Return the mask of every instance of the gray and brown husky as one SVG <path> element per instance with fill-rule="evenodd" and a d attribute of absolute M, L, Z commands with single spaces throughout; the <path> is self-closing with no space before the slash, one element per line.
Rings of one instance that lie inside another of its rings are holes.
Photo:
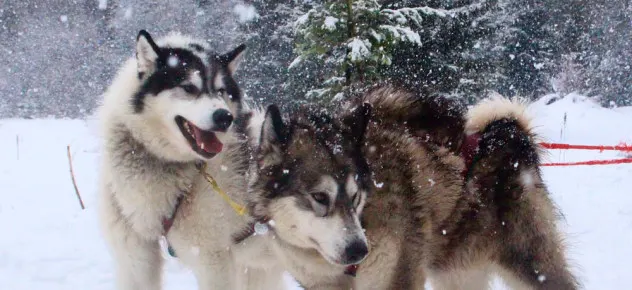
<path fill-rule="evenodd" d="M 437 97 L 421 98 L 410 92 L 385 86 L 366 94 L 361 101 L 373 104 L 374 118 L 367 130 L 363 150 L 377 185 L 367 200 L 362 219 L 370 242 L 371 253 L 359 269 L 357 279 L 359 289 L 423 289 L 427 278 L 435 289 L 489 289 L 491 274 L 499 274 L 512 289 L 577 289 L 578 283 L 569 270 L 560 233 L 556 227 L 556 211 L 541 177 L 539 166 L 539 148 L 523 103 L 497 98 L 481 102 L 466 113 L 465 107 L 454 101 Z"/>
<path fill-rule="evenodd" d="M 250 185 L 250 206 L 254 215 L 262 222 L 272 221 L 273 251 L 287 270 L 307 289 L 424 289 L 427 279 L 435 289 L 489 289 L 491 274 L 499 274 L 513 289 L 578 289 L 578 283 L 570 271 L 565 256 L 561 235 L 556 226 L 556 211 L 541 177 L 539 166 L 539 149 L 523 104 L 499 98 L 482 102 L 467 112 L 464 105 L 438 97 L 423 98 L 404 90 L 384 86 L 368 93 L 334 117 L 321 116 L 299 117 L 285 123 L 275 108 L 268 111 L 260 139 L 257 167 L 253 167 Z"/>

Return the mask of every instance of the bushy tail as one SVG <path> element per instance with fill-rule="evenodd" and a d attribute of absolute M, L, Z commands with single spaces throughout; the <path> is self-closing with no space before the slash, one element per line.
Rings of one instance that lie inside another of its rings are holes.
<path fill-rule="evenodd" d="M 498 232 L 499 248 L 495 261 L 503 270 L 503 276 L 512 284 L 527 286 L 531 289 L 555 289 L 574 290 L 579 288 L 579 283 L 569 268 L 561 233 L 557 230 L 555 222 L 558 212 L 554 205 L 542 180 L 539 167 L 540 148 L 537 142 L 537 136 L 532 130 L 531 121 L 526 112 L 526 103 L 500 98 L 494 98 L 480 103 L 469 111 L 466 126 L 467 140 L 477 140 L 477 148 L 471 161 L 467 177 L 468 186 L 474 185 L 481 195 L 481 199 L 489 209 L 495 211 L 497 222 L 503 225 Z"/>
<path fill-rule="evenodd" d="M 527 103 L 523 101 L 516 99 L 513 100 L 499 96 L 497 96 L 483 100 L 467 111 L 467 119 L 465 127 L 467 135 L 477 132 L 481 132 L 492 122 L 503 119 L 510 119 L 515 120 L 522 130 L 525 131 L 531 132 L 531 119 L 526 112 L 527 108 Z"/>
<path fill-rule="evenodd" d="M 514 199 L 520 197 L 524 190 L 529 190 L 534 186 L 534 182 L 539 179 L 540 148 L 537 142 L 537 136 L 532 130 L 531 120 L 526 111 L 526 103 L 516 100 L 511 100 L 500 97 L 495 97 L 480 102 L 468 111 L 465 131 L 467 136 L 465 144 L 472 144 L 477 147 L 473 156 L 469 163 L 468 177 L 475 177 L 481 189 L 494 192 L 487 192 L 492 196 L 502 196 Z M 468 140 L 475 140 L 475 142 L 468 142 Z"/>

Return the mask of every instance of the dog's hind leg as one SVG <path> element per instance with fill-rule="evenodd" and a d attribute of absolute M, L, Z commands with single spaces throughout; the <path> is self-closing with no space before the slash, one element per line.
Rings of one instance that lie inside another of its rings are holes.
<path fill-rule="evenodd" d="M 553 207 L 543 191 L 538 190 L 525 192 L 524 199 L 509 206 L 507 211 L 502 218 L 504 226 L 499 230 L 500 234 L 497 253 L 495 260 L 502 270 L 499 271 L 505 281 L 519 289 L 539 289 L 574 290 L 579 288 L 579 283 L 571 272 L 566 260 L 564 247 L 560 234 L 556 228 L 556 220 L 553 213 Z"/>
<path fill-rule="evenodd" d="M 140 289 L 157 290 L 161 289 L 162 281 L 162 267 L 163 261 L 158 240 L 149 240 L 142 237 L 134 231 L 117 209 L 111 200 L 106 200 L 102 204 L 101 218 L 106 239 L 109 244 L 115 260 L 116 270 L 117 289 L 122 290 L 135 290 Z"/>
<path fill-rule="evenodd" d="M 553 237 L 549 236 L 533 236 L 522 243 L 511 243 L 502 249 L 498 263 L 501 269 L 498 272 L 506 283 L 514 289 L 565 290 L 574 290 L 579 288 L 579 283 L 570 271 L 563 254 L 563 251 L 554 234 Z"/>

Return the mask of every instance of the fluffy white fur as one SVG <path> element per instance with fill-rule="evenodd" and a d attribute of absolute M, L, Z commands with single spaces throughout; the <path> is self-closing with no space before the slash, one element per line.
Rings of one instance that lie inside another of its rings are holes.
<path fill-rule="evenodd" d="M 147 97 L 143 112 L 134 114 L 131 101 L 140 84 L 136 59 L 132 58 L 125 63 L 106 92 L 99 113 L 101 125 L 102 157 L 100 172 L 100 218 L 103 234 L 115 261 L 117 286 L 119 290 L 161 289 L 162 255 L 159 241 L 163 234 L 162 219 L 172 215 L 179 195 L 186 194 L 179 208 L 173 226 L 166 236 L 182 263 L 191 268 L 198 281 L 199 289 L 283 289 L 282 269 L 273 264 L 267 264 L 265 268 L 258 267 L 256 254 L 266 258 L 266 249 L 256 242 L 257 237 L 248 240 L 252 242 L 234 246 L 230 236 L 243 229 L 248 221 L 238 214 L 213 190 L 196 169 L 193 161 L 199 158 L 185 142 L 184 138 L 175 126 L 174 115 L 180 114 L 201 128 L 207 128 L 210 113 L 219 108 L 228 108 L 227 104 L 219 98 L 194 101 L 177 97 L 178 92 L 167 92 Z M 236 173 L 237 161 L 243 153 L 231 128 L 228 133 L 218 136 L 224 144 L 224 150 L 209 161 L 207 170 L 218 182 L 221 188 L 237 202 L 244 205 L 245 177 Z M 156 41 L 161 46 L 185 46 L 192 40 L 179 34 Z M 249 245 L 258 245 L 253 251 Z"/>
<path fill-rule="evenodd" d="M 478 103 L 468 111 L 465 129 L 467 134 L 471 134 L 482 131 L 489 123 L 502 118 L 515 118 L 518 122 L 520 126 L 526 130 L 530 130 L 531 118 L 527 113 L 527 105 L 526 101 L 515 99 L 512 100 L 501 96 L 493 96 L 493 97 L 483 100 Z"/>

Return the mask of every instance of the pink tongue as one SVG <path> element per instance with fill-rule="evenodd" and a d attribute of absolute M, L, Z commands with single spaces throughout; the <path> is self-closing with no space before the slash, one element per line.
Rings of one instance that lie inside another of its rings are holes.
<path fill-rule="evenodd" d="M 205 132 L 197 128 L 193 128 L 193 132 L 198 145 L 200 148 L 203 143 L 204 145 L 204 151 L 211 153 L 217 153 L 221 152 L 223 148 L 223 144 L 218 140 L 214 133 L 209 132 Z"/>
<path fill-rule="evenodd" d="M 218 153 L 222 151 L 223 147 L 223 145 L 214 134 L 207 134 L 203 140 L 205 148 L 204 150 L 207 152 L 212 153 Z"/>

